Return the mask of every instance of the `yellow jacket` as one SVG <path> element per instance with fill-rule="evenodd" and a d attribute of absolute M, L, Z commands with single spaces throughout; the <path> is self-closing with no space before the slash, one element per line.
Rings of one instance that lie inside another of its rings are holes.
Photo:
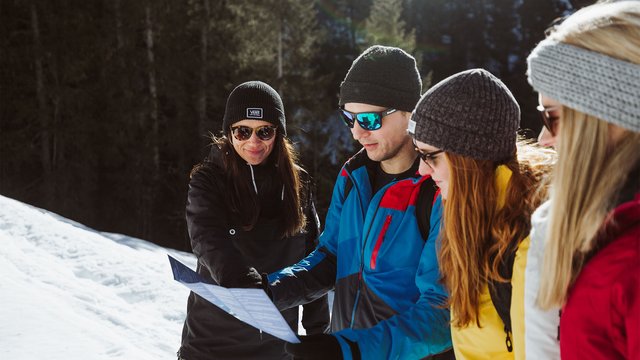
<path fill-rule="evenodd" d="M 474 322 L 463 328 L 451 326 L 453 346 L 456 359 L 493 360 L 520 360 L 524 358 L 524 274 L 529 243 L 529 236 L 520 243 L 517 250 L 514 262 L 511 282 L 512 286 L 512 295 L 510 313 L 513 332 L 510 336 L 513 346 L 513 351 L 509 352 L 506 345 L 506 338 L 505 327 L 491 299 L 487 283 L 480 295 L 479 312 L 479 319 L 480 327 Z M 496 171 L 496 185 L 499 191 L 498 206 L 503 206 L 506 193 L 506 189 L 512 173 L 506 166 L 499 166 Z M 451 308 L 451 317 L 455 318 L 455 308 Z"/>

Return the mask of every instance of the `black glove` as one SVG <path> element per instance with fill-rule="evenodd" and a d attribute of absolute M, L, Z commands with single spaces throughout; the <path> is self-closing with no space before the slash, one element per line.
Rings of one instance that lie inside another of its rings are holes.
<path fill-rule="evenodd" d="M 250 267 L 246 273 L 240 276 L 235 277 L 222 282 L 220 285 L 229 288 L 254 288 L 263 289 L 262 277 L 260 273 L 254 268 Z"/>
<path fill-rule="evenodd" d="M 271 290 L 269 286 L 268 275 L 267 273 L 261 273 L 262 281 L 262 288 L 270 299 L 273 301 L 273 296 Z"/>
<path fill-rule="evenodd" d="M 342 352 L 338 341 L 335 336 L 327 334 L 316 334 L 318 335 L 300 336 L 301 343 L 296 344 L 290 343 L 285 343 L 285 351 L 289 354 L 293 356 L 295 360 L 343 360 Z"/>

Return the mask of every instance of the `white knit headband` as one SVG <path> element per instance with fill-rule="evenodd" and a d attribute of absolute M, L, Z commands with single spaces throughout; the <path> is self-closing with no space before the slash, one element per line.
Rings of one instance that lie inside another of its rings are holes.
<path fill-rule="evenodd" d="M 640 132 L 640 65 L 616 59 L 603 54 L 560 42 L 547 39 L 537 45 L 528 58 L 528 81 L 535 90 L 571 108 L 635 132 Z"/>

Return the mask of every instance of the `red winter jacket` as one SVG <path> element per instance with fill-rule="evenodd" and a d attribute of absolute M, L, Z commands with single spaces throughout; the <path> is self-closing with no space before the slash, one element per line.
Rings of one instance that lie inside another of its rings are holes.
<path fill-rule="evenodd" d="M 583 268 L 569 294 L 568 300 L 562 312 L 560 326 L 560 336 L 561 356 L 562 360 L 581 359 L 640 359 L 640 193 L 636 193 L 633 199 L 620 205 L 612 212 L 614 228 L 609 238 L 613 239 L 592 257 Z"/>

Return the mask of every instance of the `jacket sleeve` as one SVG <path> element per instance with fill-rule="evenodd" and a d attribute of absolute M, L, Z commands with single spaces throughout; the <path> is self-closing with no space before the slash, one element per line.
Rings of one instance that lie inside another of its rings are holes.
<path fill-rule="evenodd" d="M 189 184 L 186 209 L 186 215 L 187 225 L 191 241 L 192 250 L 198 260 L 198 265 L 207 269 L 214 281 L 223 286 L 229 283 L 237 283 L 237 279 L 244 277 L 249 271 L 249 267 L 244 261 L 243 257 L 227 236 L 227 211 L 221 189 L 214 182 L 214 169 L 204 165 L 192 177 Z"/>
<path fill-rule="evenodd" d="M 337 245 L 339 230 L 339 225 L 344 197 L 346 179 L 344 167 L 334 186 L 331 202 L 327 213 L 324 231 L 320 234 L 318 246 L 304 259 L 296 264 L 273 273 L 269 275 L 269 286 L 273 301 L 277 308 L 281 310 L 308 303 L 322 296 L 334 287 L 336 278 L 337 268 L 336 258 L 337 254 Z"/>
<path fill-rule="evenodd" d="M 447 294 L 444 288 L 439 282 L 440 276 L 437 259 L 436 241 L 439 235 L 442 210 L 441 199 L 439 195 L 433 206 L 432 213 L 430 218 L 431 230 L 422 252 L 415 279 L 420 295 L 416 303 L 405 311 L 397 314 L 367 329 L 346 329 L 335 333 L 343 351 L 344 359 L 358 359 L 357 354 L 352 354 L 348 341 L 357 343 L 362 359 L 408 359 L 421 358 L 447 351 L 452 347 L 449 324 L 450 320 L 449 310 L 441 307 L 446 303 Z"/>
<path fill-rule="evenodd" d="M 330 321 L 328 299 L 328 295 L 326 294 L 310 303 L 303 305 L 302 324 L 307 334 L 311 335 L 315 334 L 328 333 L 330 328 Z M 317 246 L 320 229 L 319 219 L 315 207 L 311 181 L 308 182 L 306 199 L 305 214 L 307 221 L 306 242 L 306 247 L 305 254 L 307 255 L 313 251 Z"/>

